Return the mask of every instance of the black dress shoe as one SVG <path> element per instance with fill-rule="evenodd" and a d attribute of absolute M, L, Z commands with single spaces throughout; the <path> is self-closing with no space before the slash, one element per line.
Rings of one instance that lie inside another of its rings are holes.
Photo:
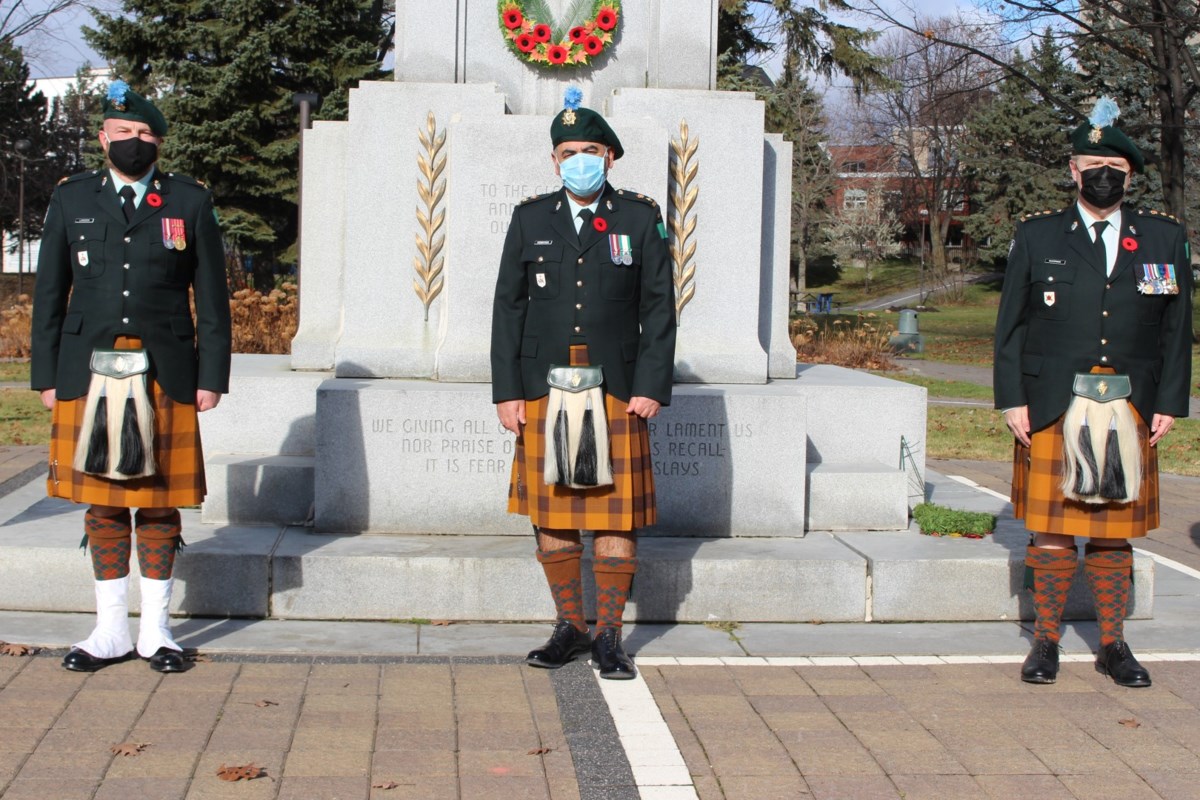
<path fill-rule="evenodd" d="M 1045 638 L 1039 638 L 1034 640 L 1033 646 L 1022 666 L 1021 677 L 1023 681 L 1038 684 L 1055 684 L 1059 667 L 1059 648 L 1057 643 Z"/>
<path fill-rule="evenodd" d="M 183 672 L 188 668 L 182 652 L 165 647 L 159 648 L 153 655 L 145 659 L 149 664 L 152 670 L 163 673 Z"/>
<path fill-rule="evenodd" d="M 1136 659 L 1124 641 L 1120 640 L 1101 646 L 1097 655 L 1096 670 L 1111 677 L 1119 685 L 1129 687 L 1148 687 L 1152 684 L 1149 673 Z"/>
<path fill-rule="evenodd" d="M 592 645 L 592 659 L 599 671 L 601 678 L 617 680 L 624 680 L 636 678 L 637 672 L 632 660 L 625 652 L 622 646 L 620 629 L 613 627 L 600 628 Z"/>
<path fill-rule="evenodd" d="M 532 666 L 551 669 L 559 668 L 572 660 L 575 656 L 587 652 L 591 644 L 588 632 L 578 630 L 573 623 L 567 620 L 558 620 L 551 636 L 543 646 L 530 652 L 527 656 L 526 663 Z"/>
<path fill-rule="evenodd" d="M 120 663 L 129 659 L 132 655 L 132 651 L 123 655 L 112 658 L 100 658 L 78 648 L 72 648 L 62 661 L 62 666 L 69 671 L 94 672 L 110 665 Z"/>

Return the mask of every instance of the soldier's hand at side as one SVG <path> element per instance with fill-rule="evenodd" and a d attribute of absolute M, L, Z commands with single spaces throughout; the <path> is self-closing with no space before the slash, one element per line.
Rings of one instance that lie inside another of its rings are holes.
<path fill-rule="evenodd" d="M 627 408 L 627 413 L 636 415 L 645 419 L 651 418 L 657 415 L 662 405 L 655 400 L 645 397 L 635 396 L 630 398 Z"/>
<path fill-rule="evenodd" d="M 218 404 L 221 398 L 221 394 L 207 390 L 198 389 L 196 392 L 195 403 L 197 412 L 203 412 L 215 408 Z"/>
<path fill-rule="evenodd" d="M 40 399 L 46 409 L 52 410 L 55 404 L 56 390 L 54 388 L 43 390 L 40 393 Z"/>
<path fill-rule="evenodd" d="M 1172 415 L 1154 414 L 1152 418 L 1151 429 L 1151 437 L 1149 443 L 1152 446 L 1156 445 L 1158 441 L 1170 431 L 1173 426 L 1175 419 Z"/>
<path fill-rule="evenodd" d="M 526 424 L 526 402 L 523 398 L 515 400 L 503 401 L 496 404 L 497 412 L 501 425 L 507 430 L 519 435 L 521 431 L 520 426 Z"/>
<path fill-rule="evenodd" d="M 1017 440 L 1026 447 L 1030 446 L 1030 426 L 1028 410 L 1028 405 L 1009 409 L 1004 412 L 1005 421 L 1009 429 Z"/>

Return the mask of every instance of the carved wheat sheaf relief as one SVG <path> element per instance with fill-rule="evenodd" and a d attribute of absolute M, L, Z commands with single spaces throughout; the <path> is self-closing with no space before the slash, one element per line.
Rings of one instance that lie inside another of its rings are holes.
<path fill-rule="evenodd" d="M 699 189 L 695 184 L 700 162 L 695 157 L 699 141 L 690 137 L 686 120 L 680 120 L 680 138 L 671 140 L 669 231 L 675 293 L 676 315 L 678 324 L 684 308 L 694 296 L 696 288 L 695 281 L 696 265 L 694 261 L 696 243 L 692 239 L 698 220 L 693 210 Z"/>
<path fill-rule="evenodd" d="M 420 146 L 417 159 L 420 175 L 417 188 L 421 203 L 415 210 L 420 229 L 415 238 L 418 252 L 413 261 L 416 276 L 412 287 L 424 306 L 424 320 L 428 321 L 430 305 L 443 289 L 443 251 L 446 236 L 440 232 L 445 219 L 445 210 L 442 204 L 447 183 L 441 176 L 445 168 L 446 158 L 443 152 L 447 131 L 437 132 L 434 112 L 430 111 L 427 116 L 425 128 L 417 130 Z"/>

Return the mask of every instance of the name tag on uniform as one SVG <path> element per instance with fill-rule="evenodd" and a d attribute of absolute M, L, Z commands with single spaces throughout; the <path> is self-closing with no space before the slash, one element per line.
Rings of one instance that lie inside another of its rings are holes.
<path fill-rule="evenodd" d="M 1045 291 L 1043 294 L 1043 299 L 1046 306 L 1050 307 L 1054 305 L 1056 301 L 1056 293 L 1053 291 Z"/>
<path fill-rule="evenodd" d="M 543 273 L 537 273 L 535 278 L 537 285 L 541 288 L 546 288 L 546 275 Z"/>
<path fill-rule="evenodd" d="M 538 240 L 533 243 L 537 246 L 547 246 L 553 244 L 553 240 Z"/>
<path fill-rule="evenodd" d="M 1051 265 L 1066 265 L 1066 260 L 1060 259 L 1045 259 L 1045 263 Z"/>
<path fill-rule="evenodd" d="M 76 218 L 74 221 L 75 224 L 89 224 L 95 222 L 95 218 Z"/>
<path fill-rule="evenodd" d="M 1142 264 L 1141 273 L 1137 283 L 1138 292 L 1147 295 L 1178 295 L 1179 289 L 1174 264 Z"/>

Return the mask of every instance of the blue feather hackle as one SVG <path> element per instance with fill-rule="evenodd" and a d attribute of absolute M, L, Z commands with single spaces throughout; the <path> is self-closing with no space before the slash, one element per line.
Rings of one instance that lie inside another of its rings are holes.
<path fill-rule="evenodd" d="M 577 87 L 571 86 L 566 91 L 564 95 L 564 108 L 574 110 L 580 107 L 583 97 L 582 91 Z"/>
<path fill-rule="evenodd" d="M 1103 128 L 1112 125 L 1119 117 L 1120 111 L 1116 103 L 1111 97 L 1103 96 L 1097 101 L 1089 120 L 1092 125 L 1097 128 Z"/>
<path fill-rule="evenodd" d="M 130 88 L 128 84 L 122 80 L 116 80 L 109 84 L 107 92 L 107 97 L 110 102 L 114 102 L 123 103 L 126 95 Z"/>

